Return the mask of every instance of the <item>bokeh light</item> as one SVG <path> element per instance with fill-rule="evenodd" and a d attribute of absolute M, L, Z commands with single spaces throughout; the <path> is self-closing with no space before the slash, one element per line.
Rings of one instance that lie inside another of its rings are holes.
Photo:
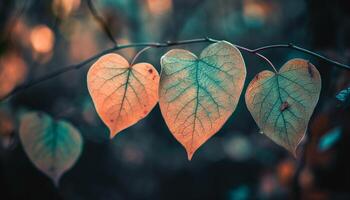
<path fill-rule="evenodd" d="M 24 47 L 29 48 L 31 47 L 30 40 L 30 28 L 28 24 L 25 19 L 19 18 L 15 24 L 14 28 L 13 29 L 13 34 L 10 35 L 17 40 L 20 45 Z"/>
<path fill-rule="evenodd" d="M 8 136 L 12 134 L 14 130 L 14 123 L 13 119 L 8 112 L 6 112 L 2 110 L 0 110 L 0 137 Z"/>
<path fill-rule="evenodd" d="M 263 175 L 260 181 L 260 190 L 261 196 L 266 198 L 269 199 L 279 188 L 278 182 L 276 177 L 272 174 L 266 174 L 264 175 Z"/>
<path fill-rule="evenodd" d="M 286 185 L 291 182 L 292 179 L 295 171 L 295 162 L 289 159 L 282 161 L 277 167 L 277 172 L 279 180 L 282 184 Z"/>
<path fill-rule="evenodd" d="M 7 95 L 10 92 L 19 84 L 23 82 L 25 80 L 27 73 L 27 67 L 24 61 L 20 56 L 15 53 L 10 53 L 4 55 L 0 57 L 0 99 Z"/>
<path fill-rule="evenodd" d="M 78 62 L 87 58 L 95 54 L 99 51 L 98 46 L 96 39 L 97 36 L 96 31 L 97 33 L 96 28 L 93 24 L 93 22 L 90 18 L 85 20 L 77 20 L 73 23 L 75 27 L 66 32 L 68 38 L 70 43 L 69 44 L 69 56 L 73 62 Z"/>
<path fill-rule="evenodd" d="M 147 6 L 150 13 L 154 15 L 160 15 L 164 14 L 168 12 L 172 9 L 172 0 L 147 0 Z"/>
<path fill-rule="evenodd" d="M 299 178 L 298 183 L 299 181 L 300 186 L 305 189 L 311 188 L 313 184 L 314 178 L 314 176 L 311 170 L 307 167 L 305 167 L 301 172 Z"/>
<path fill-rule="evenodd" d="M 31 30 L 30 35 L 30 40 L 32 47 L 36 52 L 41 53 L 47 53 L 51 51 L 53 47 L 55 38 L 54 34 L 50 28 L 45 25 L 37 25 Z"/>
<path fill-rule="evenodd" d="M 243 17 L 244 21 L 248 27 L 257 28 L 263 26 L 266 20 L 267 14 L 267 10 L 265 5 L 261 3 L 252 2 L 248 2 L 244 4 L 243 11 Z"/>
<path fill-rule="evenodd" d="M 79 0 L 54 0 L 52 3 L 52 9 L 55 15 L 60 17 L 63 18 L 67 17 L 68 16 L 74 11 L 78 9 L 81 3 L 81 1 Z"/>
<path fill-rule="evenodd" d="M 253 148 L 248 138 L 242 135 L 235 135 L 229 139 L 225 140 L 224 146 L 224 150 L 225 152 L 228 156 L 229 157 L 234 160 L 241 161 L 249 159 L 251 157 Z"/>

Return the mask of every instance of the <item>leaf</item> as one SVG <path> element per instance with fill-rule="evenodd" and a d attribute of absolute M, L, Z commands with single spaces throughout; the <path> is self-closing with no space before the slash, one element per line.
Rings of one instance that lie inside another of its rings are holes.
<path fill-rule="evenodd" d="M 223 41 L 210 45 L 203 50 L 199 58 L 187 50 L 175 49 L 168 52 L 161 58 L 162 73 L 161 73 L 159 97 L 160 108 L 167 125 L 174 136 L 185 148 L 190 160 L 197 149 L 220 129 L 236 108 L 244 83 L 246 75 L 246 70 L 243 58 L 239 50 L 231 44 L 225 41 Z"/>
<path fill-rule="evenodd" d="M 23 115 L 20 120 L 20 130 L 19 128 L 20 137 L 24 150 L 33 164 L 41 171 L 52 179 L 57 187 L 61 176 L 74 165 L 81 154 L 83 145 L 82 139 L 78 130 L 68 122 L 64 121 L 55 121 L 49 116 L 47 114 L 34 112 L 30 112 Z"/>
<path fill-rule="evenodd" d="M 295 155 L 296 148 L 306 131 L 309 120 L 318 101 L 321 88 L 321 79 L 318 70 L 308 61 L 301 59 L 292 59 L 282 66 L 277 74 L 268 70 L 263 71 L 256 75 L 249 85 L 245 97 L 247 106 L 254 119 L 260 128 L 262 132 L 275 142 L 290 151 Z"/>
<path fill-rule="evenodd" d="M 336 96 L 337 99 L 341 102 L 342 102 L 342 107 L 347 108 L 350 106 L 350 87 L 349 87 L 345 89 L 340 91 Z"/>
<path fill-rule="evenodd" d="M 159 75 L 155 68 L 150 63 L 139 63 L 132 66 L 129 65 L 128 61 L 118 54 L 111 53 L 103 56 L 93 64 L 88 73 L 87 78 L 88 89 L 92 98 L 98 114 L 110 130 L 110 137 L 112 138 L 119 132 L 143 119 L 151 111 L 158 101 L 158 93 Z"/>
<path fill-rule="evenodd" d="M 340 101 L 344 102 L 349 98 L 350 94 L 350 87 L 348 88 L 347 88 L 343 90 L 340 91 L 336 96 L 336 98 Z"/>
<path fill-rule="evenodd" d="M 318 150 L 323 151 L 321 152 L 329 150 L 331 148 L 341 139 L 342 129 L 341 127 L 336 127 L 328 132 L 320 138 L 318 146 Z"/>

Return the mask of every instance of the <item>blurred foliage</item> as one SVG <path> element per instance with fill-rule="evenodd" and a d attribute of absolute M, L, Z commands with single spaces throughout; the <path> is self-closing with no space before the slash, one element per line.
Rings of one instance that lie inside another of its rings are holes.
<path fill-rule="evenodd" d="M 276 66 L 280 66 L 289 59 L 297 57 L 308 59 L 318 67 L 322 77 L 322 89 L 320 101 L 312 118 L 307 138 L 300 148 L 303 153 L 296 160 L 287 152 L 259 133 L 258 129 L 241 99 L 235 112 L 219 133 L 198 150 L 197 156 L 189 163 L 186 158 L 185 152 L 171 135 L 162 118 L 158 106 L 142 121 L 124 131 L 111 141 L 108 136 L 108 131 L 96 114 L 86 87 L 86 74 L 88 67 L 61 75 L 18 94 L 0 104 L 0 199 L 175 199 L 349 199 L 350 167 L 348 156 L 350 145 L 350 110 L 339 106 L 335 97 L 338 92 L 349 86 L 350 72 L 338 68 L 291 50 L 267 50 L 264 55 L 271 59 Z M 108 25 L 116 41 L 120 44 L 135 42 L 175 40 L 197 38 L 207 36 L 254 48 L 262 45 L 291 42 L 319 52 L 345 63 L 350 63 L 350 2 L 346 0 L 295 0 L 291 1 L 263 0 L 95 0 L 96 9 Z M 113 45 L 89 10 L 85 0 L 31 0 L 25 1 L 1 0 L 0 8 L 0 97 L 21 84 L 68 65 L 77 63 Z M 18 115 L 23 109 L 47 112 L 53 117 L 70 121 L 82 134 L 86 145 L 76 165 L 62 177 L 59 190 L 32 165 L 18 140 Z M 267 68 L 266 64 L 249 54 L 243 53 L 248 68 L 247 81 L 251 80 L 255 74 Z M 319 139 L 338 126 L 342 131 L 337 140 L 324 151 L 319 151 Z M 140 56 L 139 61 L 148 61 L 160 70 L 159 59 L 168 48 L 150 50 Z M 205 44 L 193 44 L 180 47 L 199 53 Z M 119 52 L 130 60 L 139 49 L 131 48 Z"/>

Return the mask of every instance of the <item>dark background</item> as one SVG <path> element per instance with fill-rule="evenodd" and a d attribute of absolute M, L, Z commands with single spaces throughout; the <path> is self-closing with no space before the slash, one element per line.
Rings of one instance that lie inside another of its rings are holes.
<path fill-rule="evenodd" d="M 349 152 L 350 146 L 349 106 L 335 99 L 337 92 L 349 86 L 349 71 L 290 49 L 276 49 L 263 52 L 276 66 L 280 66 L 288 60 L 295 57 L 309 59 L 321 73 L 323 87 L 318 105 L 311 120 L 306 139 L 299 149 L 299 156 L 295 159 L 292 155 L 260 133 L 245 105 L 243 95 L 236 110 L 221 130 L 198 150 L 189 163 L 185 151 L 169 132 L 157 106 L 148 117 L 109 140 L 108 131 L 96 114 L 86 87 L 86 73 L 90 65 L 64 74 L 19 93 L 0 104 L 0 199 L 8 200 L 19 199 L 219 199 L 350 199 L 350 173 Z M 280 43 L 293 43 L 322 54 L 344 63 L 350 63 L 350 0 L 264 0 L 101 0 L 92 2 L 116 41 L 120 44 L 139 42 L 177 40 L 207 37 L 222 39 L 251 48 Z M 0 75 L 7 66 L 13 66 L 15 80 L 8 76 L 0 76 L 0 94 L 4 93 L 8 82 L 11 88 L 68 65 L 78 63 L 103 50 L 113 46 L 102 26 L 91 13 L 86 0 L 67 0 L 76 3 L 75 7 L 59 6 L 61 1 L 30 0 L 25 1 L 1 0 L 0 8 Z M 74 167 L 62 177 L 59 188 L 55 188 L 50 179 L 37 170 L 27 157 L 18 139 L 18 124 L 17 115 L 24 110 L 43 111 L 58 119 L 66 119 L 79 129 L 84 139 L 83 153 Z M 242 52 L 246 62 L 248 74 L 244 90 L 254 75 L 268 67 L 263 61 L 253 55 Z M 34 46 L 38 43 L 31 36 L 34 28 L 42 24 L 53 32 L 54 40 L 50 42 L 47 35 L 40 35 L 40 41 L 53 46 L 44 52 Z M 341 129 L 340 137 L 330 147 L 323 151 L 318 149 L 320 139 L 336 127 Z M 159 59 L 169 48 L 147 50 L 138 60 L 150 62 L 159 70 Z M 180 47 L 198 53 L 208 44 L 191 44 Z M 118 52 L 131 59 L 139 49 L 129 49 Z"/>

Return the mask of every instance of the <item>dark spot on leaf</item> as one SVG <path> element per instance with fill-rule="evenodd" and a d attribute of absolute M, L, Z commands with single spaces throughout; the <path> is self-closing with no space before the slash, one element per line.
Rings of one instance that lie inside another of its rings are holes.
<path fill-rule="evenodd" d="M 153 75 L 152 80 L 155 80 L 156 76 L 154 76 Z"/>
<path fill-rule="evenodd" d="M 289 108 L 290 105 L 289 104 L 287 101 L 285 101 L 281 104 L 280 109 L 281 113 L 282 112 Z"/>
<path fill-rule="evenodd" d="M 254 78 L 255 80 L 259 80 L 260 76 L 259 78 L 259 74 L 257 74 Z"/>
<path fill-rule="evenodd" d="M 143 114 L 144 112 L 145 116 L 148 112 L 149 111 L 144 110 Z"/>
<path fill-rule="evenodd" d="M 111 118 L 110 122 L 114 122 L 113 118 L 112 120 Z"/>
<path fill-rule="evenodd" d="M 154 70 L 150 69 L 147 71 L 151 74 L 154 72 L 152 71 Z"/>
<path fill-rule="evenodd" d="M 310 77 L 313 78 L 314 74 L 314 72 L 312 68 L 312 66 L 310 62 L 308 62 L 308 72 Z"/>

